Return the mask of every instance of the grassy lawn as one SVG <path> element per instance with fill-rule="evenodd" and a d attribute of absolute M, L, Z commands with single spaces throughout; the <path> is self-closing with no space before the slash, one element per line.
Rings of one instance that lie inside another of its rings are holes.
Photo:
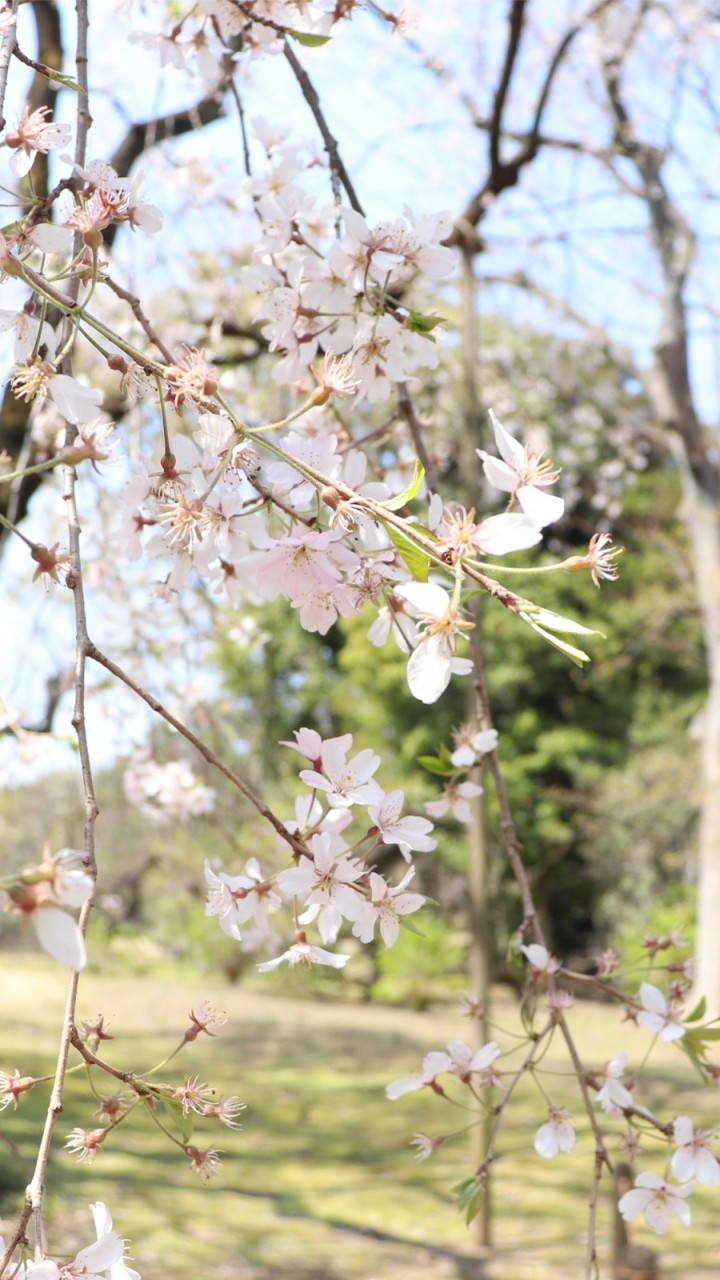
<path fill-rule="evenodd" d="M 145 1280 L 386 1280 L 387 1276 L 411 1280 L 574 1280 L 581 1276 L 591 1148 L 587 1124 L 578 1123 L 579 1145 L 573 1154 L 544 1162 L 532 1151 L 532 1133 L 545 1118 L 545 1106 L 532 1081 L 522 1082 L 499 1147 L 493 1182 L 495 1248 L 482 1259 L 454 1206 L 450 1187 L 471 1171 L 467 1142 L 449 1143 L 422 1165 L 413 1160 L 407 1141 L 417 1130 L 435 1134 L 461 1127 L 464 1114 L 424 1090 L 389 1104 L 382 1093 L 387 1081 L 416 1072 L 423 1054 L 469 1032 L 468 1023 L 454 1007 L 419 1015 L 389 1008 L 297 1002 L 206 982 L 82 975 L 79 1017 L 105 1015 L 116 1038 L 101 1047 L 109 1061 L 122 1068 L 145 1068 L 164 1057 L 184 1033 L 190 1008 L 207 998 L 230 1018 L 213 1043 L 202 1037 L 160 1076 L 178 1084 L 185 1073 L 197 1074 L 224 1096 L 238 1093 L 248 1105 L 240 1133 L 200 1123 L 193 1141 L 224 1149 L 222 1170 L 204 1189 L 149 1117 L 136 1115 L 109 1140 L 92 1165 L 81 1165 L 61 1147 L 73 1126 L 95 1127 L 86 1083 L 80 1072 L 72 1075 L 49 1175 L 49 1251 L 62 1252 L 89 1242 L 93 1235 L 87 1206 L 96 1199 L 106 1200 Z M 1 955 L 3 1017 L 0 1068 L 41 1076 L 52 1069 L 65 995 L 65 974 L 37 957 Z M 720 1195 L 701 1188 L 692 1195 L 693 1228 L 673 1227 L 663 1240 L 639 1230 L 636 1238 L 661 1249 L 663 1280 L 699 1280 L 720 1275 Z M 0 1206 L 5 1231 L 11 1224 L 31 1162 L 48 1092 L 37 1087 L 15 1112 L 3 1112 L 0 1133 L 4 1183 L 18 1171 L 20 1189 L 2 1194 Z M 638 1100 L 679 1113 L 690 1106 L 697 1121 L 717 1122 L 717 1093 L 702 1091 L 677 1049 L 661 1044 L 652 1057 L 651 1092 Z M 599 1066 L 620 1046 L 619 1014 L 610 1007 L 584 1004 L 571 1013 Z M 582 1114 L 558 1039 L 545 1060 L 544 1087 L 579 1120 Z M 610 1210 L 606 1192 L 600 1217 L 601 1277 L 609 1278 Z M 517 1011 L 512 998 L 498 991 L 494 1013 L 502 1027 L 517 1029 Z M 637 1062 L 648 1046 L 647 1032 L 625 1028 Z M 641 1165 L 662 1172 L 665 1162 L 660 1151 Z"/>

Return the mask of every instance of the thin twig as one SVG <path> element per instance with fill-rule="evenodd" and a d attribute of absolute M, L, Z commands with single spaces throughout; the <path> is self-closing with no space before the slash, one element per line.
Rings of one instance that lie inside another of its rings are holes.
<path fill-rule="evenodd" d="M 273 827 L 282 840 L 290 846 L 294 854 L 307 856 L 307 849 L 303 842 L 291 834 L 282 823 L 247 784 L 183 723 L 179 720 L 157 699 L 136 682 L 132 677 L 96 647 L 92 642 L 88 641 L 85 655 L 101 665 L 140 697 L 148 706 L 181 734 L 209 764 L 216 768 L 236 786 L 255 808 Z"/>
<path fill-rule="evenodd" d="M 284 44 L 284 55 L 295 76 L 300 88 L 317 124 L 323 140 L 330 164 L 331 172 L 344 188 L 351 206 L 358 214 L 365 215 L 351 180 L 340 155 L 337 142 L 330 130 L 324 115 L 318 95 L 306 71 L 296 56 L 286 37 Z"/>
<path fill-rule="evenodd" d="M 114 280 L 109 275 L 105 275 L 104 281 L 117 296 L 129 304 L 135 317 L 151 343 L 159 350 L 167 364 L 172 365 L 174 362 L 172 354 L 162 340 L 157 334 L 152 324 L 144 312 L 139 298 Z"/>

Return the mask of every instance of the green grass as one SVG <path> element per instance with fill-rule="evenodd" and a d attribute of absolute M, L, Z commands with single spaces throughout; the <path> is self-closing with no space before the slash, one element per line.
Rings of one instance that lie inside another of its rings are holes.
<path fill-rule="evenodd" d="M 579 1123 L 577 1151 L 545 1162 L 532 1151 L 532 1134 L 545 1117 L 544 1103 L 532 1081 L 523 1081 L 510 1108 L 493 1174 L 494 1250 L 483 1262 L 455 1207 L 451 1187 L 471 1170 L 468 1140 L 445 1144 L 429 1162 L 415 1162 L 406 1143 L 415 1131 L 439 1134 L 462 1126 L 463 1114 L 425 1090 L 389 1104 L 382 1093 L 387 1081 L 416 1072 L 423 1054 L 469 1032 L 468 1022 L 452 1006 L 421 1015 L 384 1007 L 295 1002 L 214 984 L 86 975 L 81 978 L 80 1018 L 103 1012 L 116 1038 L 101 1047 L 110 1062 L 139 1071 L 164 1057 L 184 1033 L 189 1009 L 205 999 L 226 1010 L 230 1021 L 212 1042 L 202 1037 L 160 1075 L 174 1083 L 196 1072 L 222 1095 L 239 1094 L 248 1105 L 240 1133 L 200 1124 L 192 1141 L 224 1149 L 222 1172 L 204 1189 L 148 1116 L 135 1115 L 113 1135 L 91 1166 L 81 1165 L 61 1147 L 73 1126 L 96 1126 L 83 1072 L 72 1074 L 48 1178 L 48 1248 L 59 1254 L 89 1242 L 92 1232 L 87 1206 L 96 1199 L 106 1200 L 145 1280 L 378 1280 L 395 1277 L 405 1280 L 572 1280 L 583 1275 L 583 1244 L 592 1149 L 587 1123 Z M 52 1071 L 64 1001 L 65 974 L 36 957 L 2 955 L 4 1020 L 0 1068 L 38 1075 Z M 663 1280 L 696 1280 L 720 1274 L 716 1193 L 700 1189 L 692 1197 L 693 1229 L 674 1227 L 663 1241 L 639 1229 L 637 1237 L 661 1249 Z M 32 1163 L 48 1089 L 35 1088 L 16 1112 L 4 1111 L 0 1131 L 5 1170 L 0 1187 L 4 1231 L 10 1228 Z M 707 1125 L 716 1120 L 717 1094 L 701 1090 L 678 1050 L 663 1044 L 653 1056 L 639 1100 L 673 1115 L 687 1108 Z M 586 1003 L 571 1011 L 587 1056 L 598 1066 L 620 1047 L 619 1011 Z M 580 1120 L 582 1113 L 558 1039 L 544 1061 L 544 1088 Z M 600 1215 L 601 1276 L 607 1278 L 611 1215 L 606 1191 Z M 517 1012 L 512 998 L 498 991 L 495 1011 L 500 1024 L 517 1030 Z M 638 1059 L 648 1045 L 647 1032 L 625 1027 Z M 660 1148 L 641 1165 L 663 1171 Z M 1 1189 L 13 1175 L 20 1180 L 15 1192 Z"/>

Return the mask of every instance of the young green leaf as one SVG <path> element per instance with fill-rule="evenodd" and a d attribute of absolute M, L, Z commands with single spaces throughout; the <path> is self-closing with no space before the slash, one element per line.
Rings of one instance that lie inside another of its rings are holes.
<path fill-rule="evenodd" d="M 396 511 L 400 509 L 412 500 L 418 492 L 425 474 L 424 468 L 416 458 L 413 477 L 410 483 L 402 493 L 390 499 L 382 504 L 387 510 Z"/>

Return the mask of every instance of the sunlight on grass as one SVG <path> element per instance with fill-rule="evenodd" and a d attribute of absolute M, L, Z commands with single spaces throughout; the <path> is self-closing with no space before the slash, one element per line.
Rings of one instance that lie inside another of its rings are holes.
<path fill-rule="evenodd" d="M 558 1040 L 544 1061 L 543 1087 L 557 1105 L 566 1105 L 578 1120 L 578 1148 L 569 1156 L 545 1162 L 532 1151 L 532 1133 L 546 1119 L 546 1104 L 531 1078 L 519 1085 L 493 1168 L 494 1250 L 481 1266 L 473 1239 L 455 1209 L 451 1187 L 470 1172 L 467 1139 L 442 1146 L 431 1161 L 416 1163 L 407 1144 L 417 1130 L 439 1135 L 467 1124 L 467 1114 L 424 1091 L 389 1104 L 382 1094 L 387 1081 L 416 1072 L 423 1054 L 471 1031 L 468 1022 L 453 1007 L 419 1015 L 382 1007 L 293 1002 L 224 986 L 83 975 L 79 1017 L 93 1017 L 102 1010 L 115 1037 L 101 1047 L 108 1060 L 122 1069 L 143 1069 L 164 1057 L 185 1033 L 188 1011 L 207 998 L 230 1018 L 211 1045 L 203 1036 L 157 1077 L 178 1084 L 187 1073 L 211 1084 L 219 1096 L 238 1095 L 248 1104 L 240 1133 L 199 1121 L 192 1142 L 224 1150 L 220 1175 L 203 1190 L 187 1165 L 185 1156 L 164 1137 L 148 1114 L 136 1114 L 111 1137 L 92 1165 L 80 1165 L 61 1146 L 71 1128 L 96 1126 L 84 1071 L 72 1073 L 49 1172 L 50 1247 L 58 1252 L 78 1248 L 93 1236 L 87 1206 L 96 1199 L 106 1200 L 145 1280 L 189 1280 L 201 1274 L 220 1280 L 375 1280 L 387 1277 L 451 1279 L 546 1280 L 581 1276 L 592 1143 Z M 38 959 L 5 957 L 3 1069 L 45 1075 L 53 1068 L 66 976 Z M 693 1231 L 675 1227 L 661 1245 L 663 1278 L 709 1277 L 720 1273 L 720 1255 L 714 1225 L 716 1197 L 702 1189 L 692 1195 Z M 3 1113 L 4 1161 L 15 1189 L 0 1190 L 4 1228 L 11 1225 L 31 1164 L 48 1090 L 35 1089 L 16 1111 Z M 680 1112 L 692 1096 L 693 1112 L 712 1124 L 717 1096 L 701 1091 L 678 1050 L 660 1044 L 651 1062 L 649 1106 L 663 1101 L 671 1113 Z M 586 1004 L 572 1011 L 588 1057 L 598 1066 L 619 1046 L 619 1013 L 612 1007 Z M 607 1191 L 600 1215 L 600 1247 L 606 1277 L 612 1221 Z M 517 1030 L 517 1008 L 511 996 L 498 991 L 495 1005 L 499 1023 Z M 649 1144 L 643 1167 L 664 1170 L 664 1155 Z M 626 1027 L 639 1056 L 647 1046 L 646 1032 Z M 636 1237 L 658 1246 L 658 1240 L 639 1229 Z"/>

